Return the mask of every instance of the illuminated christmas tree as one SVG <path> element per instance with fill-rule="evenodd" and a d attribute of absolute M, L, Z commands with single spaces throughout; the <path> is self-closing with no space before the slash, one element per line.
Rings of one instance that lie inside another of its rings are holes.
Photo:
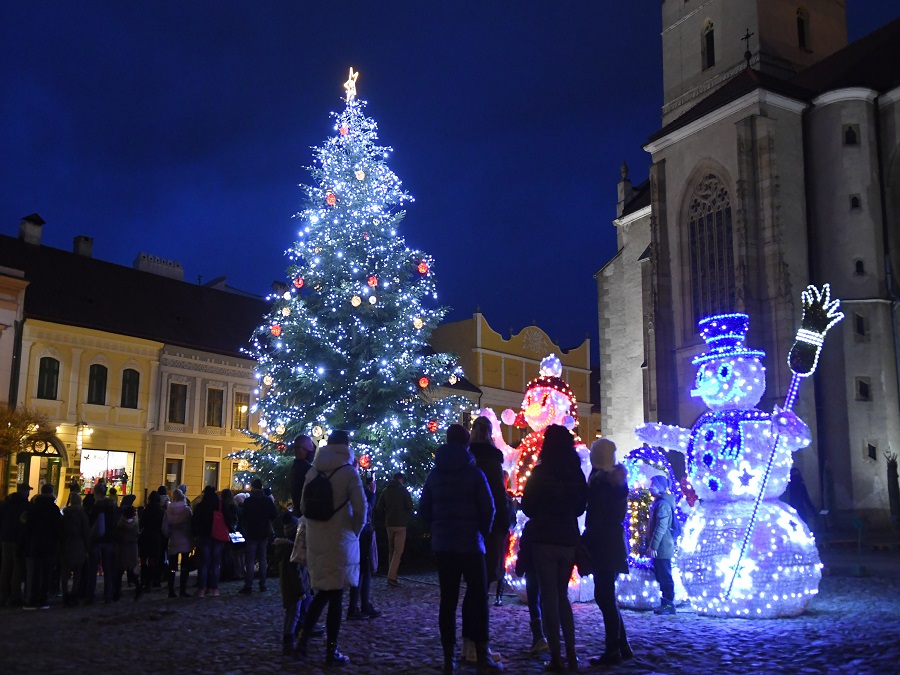
<path fill-rule="evenodd" d="M 319 442 L 335 429 L 350 430 L 356 456 L 368 456 L 371 470 L 386 474 L 404 470 L 413 484 L 423 481 L 448 424 L 456 422 L 467 401 L 459 396 L 438 397 L 438 387 L 452 387 L 462 373 L 453 354 L 436 353 L 427 345 L 431 331 L 447 312 L 437 304 L 433 260 L 426 254 L 407 246 L 397 229 L 406 212 L 402 208 L 411 198 L 385 162 L 391 149 L 378 144 L 377 124 L 364 114 L 365 102 L 356 99 L 357 74 L 351 68 L 343 111 L 334 114 L 334 132 L 314 153 L 311 184 L 302 186 L 306 194 L 305 208 L 296 215 L 298 238 L 288 251 L 287 290 L 272 298 L 272 309 L 254 335 L 249 353 L 257 362 L 260 433 L 257 451 L 241 453 L 253 469 L 276 478 L 290 459 L 279 460 L 273 449 L 303 433 Z"/>

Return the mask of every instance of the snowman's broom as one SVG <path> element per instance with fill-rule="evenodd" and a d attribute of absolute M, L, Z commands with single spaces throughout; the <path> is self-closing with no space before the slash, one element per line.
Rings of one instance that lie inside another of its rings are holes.
<path fill-rule="evenodd" d="M 801 324 L 789 354 L 788 363 L 793 374 L 783 408 L 775 408 L 773 418 L 775 424 L 786 425 L 786 421 L 777 422 L 778 413 L 790 411 L 796 400 L 802 379 L 809 376 L 815 371 L 827 331 L 843 318 L 844 314 L 839 311 L 840 301 L 830 299 L 830 286 L 826 282 L 820 290 L 811 284 L 801 294 L 803 309 Z M 729 598 L 740 570 L 740 566 L 754 528 L 760 504 L 763 498 L 782 433 L 777 433 L 773 443 L 772 451 L 765 470 L 751 516 L 725 597 Z"/>

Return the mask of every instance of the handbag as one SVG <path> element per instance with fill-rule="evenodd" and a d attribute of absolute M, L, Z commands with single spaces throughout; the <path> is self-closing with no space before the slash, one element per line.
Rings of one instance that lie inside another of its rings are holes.
<path fill-rule="evenodd" d="M 593 574 L 594 570 L 593 557 L 582 533 L 576 546 L 575 557 L 575 566 L 578 570 L 579 575 L 583 577 Z"/>
<path fill-rule="evenodd" d="M 212 519 L 211 538 L 216 541 L 223 542 L 228 541 L 230 537 L 230 534 L 227 527 L 222 510 L 221 501 L 220 500 L 218 510 L 213 512 Z"/>

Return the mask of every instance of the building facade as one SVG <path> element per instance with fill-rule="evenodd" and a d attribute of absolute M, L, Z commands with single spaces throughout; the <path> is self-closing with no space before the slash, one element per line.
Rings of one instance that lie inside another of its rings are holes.
<path fill-rule="evenodd" d="M 76 237 L 71 253 L 43 245 L 40 240 L 44 222 L 35 214 L 22 220 L 18 238 L 0 235 L 0 378 L 7 405 L 38 411 L 55 424 L 55 434 L 45 450 L 19 453 L 3 470 L 3 494 L 24 480 L 35 488 L 51 482 L 62 505 L 71 490 L 87 491 L 101 478 L 121 494 L 135 493 L 142 504 L 148 491 L 187 484 L 190 498 L 198 495 L 205 485 L 242 488 L 232 482 L 238 465 L 226 456 L 251 445 L 242 430 L 257 431 L 256 416 L 251 413 L 256 382 L 252 361 L 240 353 L 267 308 L 263 300 L 214 288 L 184 283 L 179 265 L 140 253 L 133 269 L 93 259 L 90 238 Z"/>
<path fill-rule="evenodd" d="M 761 410 L 783 403 L 792 375 L 787 360 L 801 317 L 800 295 L 807 285 L 829 283 L 847 318 L 828 333 L 816 375 L 803 383 L 795 410 L 813 429 L 814 444 L 793 457 L 807 481 L 814 502 L 830 512 L 831 522 L 842 525 L 852 513 L 875 526 L 888 522 L 886 453 L 896 453 L 900 444 L 900 409 L 897 345 L 900 340 L 897 312 L 900 293 L 895 279 L 900 239 L 900 20 L 848 46 L 843 1 L 710 0 L 700 3 L 664 2 L 662 8 L 664 102 L 661 128 L 643 145 L 652 160 L 648 179 L 634 188 L 623 166 L 616 221 L 618 252 L 596 274 L 600 314 L 601 392 L 605 434 L 626 447 L 634 445 L 633 428 L 646 420 L 690 427 L 705 408 L 689 396 L 696 373 L 690 360 L 705 348 L 696 324 L 704 316 L 735 311 L 750 315 L 748 346 L 766 351 L 767 390 Z"/>
<path fill-rule="evenodd" d="M 600 414 L 592 410 L 590 391 L 590 340 L 586 339 L 579 347 L 564 351 L 551 341 L 545 332 L 536 326 L 529 326 L 507 340 L 491 328 L 483 314 L 476 312 L 471 319 L 447 323 L 437 327 L 432 333 L 431 344 L 438 351 L 456 353 L 468 381 L 480 391 L 477 408 L 492 408 L 499 418 L 506 408 L 518 411 L 521 406 L 527 383 L 538 375 L 541 359 L 554 352 L 563 364 L 562 378 L 567 381 L 578 401 L 578 433 L 588 444 L 600 431 Z M 503 426 L 507 444 L 516 445 L 530 431 Z"/>

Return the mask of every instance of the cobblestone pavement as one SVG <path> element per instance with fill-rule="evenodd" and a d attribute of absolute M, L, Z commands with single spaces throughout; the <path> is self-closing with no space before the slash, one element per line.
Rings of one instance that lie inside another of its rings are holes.
<path fill-rule="evenodd" d="M 311 640 L 309 658 L 299 661 L 281 656 L 280 632 L 281 612 L 277 583 L 270 582 L 268 592 L 239 595 L 240 582 L 224 583 L 219 598 L 168 599 L 164 590 L 148 593 L 135 603 L 129 595 L 119 602 L 64 610 L 57 599 L 48 611 L 1 610 L 0 617 L 0 673 L 11 675 L 19 673 L 218 673 L 227 674 L 287 672 L 298 673 L 437 673 L 441 662 L 437 626 L 438 590 L 435 573 L 401 576 L 401 588 L 388 587 L 383 576 L 374 579 L 372 600 L 384 614 L 375 620 L 343 623 L 338 647 L 352 659 L 345 667 L 324 668 L 324 639 Z M 649 612 L 623 612 L 636 659 L 617 668 L 590 667 L 588 658 L 602 651 L 602 619 L 594 603 L 576 604 L 577 648 L 582 671 L 634 673 L 900 673 L 900 555 L 894 552 L 868 556 L 864 562 L 872 577 L 855 577 L 855 556 L 835 554 L 820 585 L 820 592 L 805 615 L 794 619 L 754 620 L 701 618 L 684 608 L 676 616 L 658 617 Z M 530 643 L 527 608 L 510 596 L 502 607 L 491 606 L 492 648 L 500 652 L 508 673 L 538 673 L 547 657 L 531 658 L 526 651 Z M 460 674 L 474 673 L 474 667 L 460 667 Z"/>

